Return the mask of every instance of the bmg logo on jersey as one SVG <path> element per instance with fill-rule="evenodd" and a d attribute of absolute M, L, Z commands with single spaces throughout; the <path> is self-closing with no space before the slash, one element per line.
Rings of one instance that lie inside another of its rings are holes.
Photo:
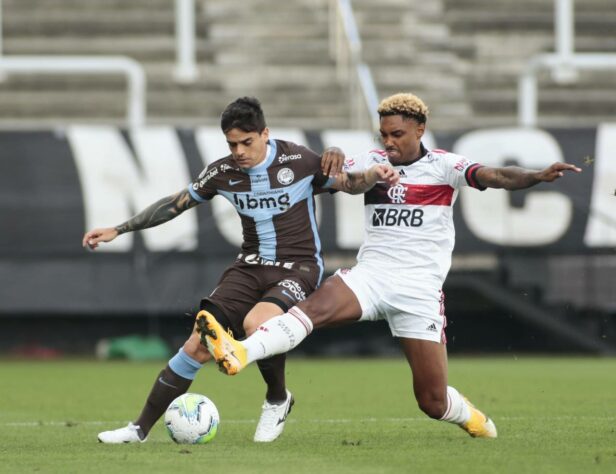
<path fill-rule="evenodd" d="M 372 216 L 372 226 L 376 227 L 383 226 L 395 226 L 418 227 L 422 225 L 424 212 L 422 209 L 402 209 L 392 208 L 386 209 L 380 208 L 376 208 Z"/>
<path fill-rule="evenodd" d="M 253 197 L 249 194 L 234 194 L 234 203 L 241 210 L 246 209 L 250 210 L 259 209 L 277 209 L 281 211 L 287 210 L 290 206 L 290 195 L 287 193 L 276 196 Z"/>

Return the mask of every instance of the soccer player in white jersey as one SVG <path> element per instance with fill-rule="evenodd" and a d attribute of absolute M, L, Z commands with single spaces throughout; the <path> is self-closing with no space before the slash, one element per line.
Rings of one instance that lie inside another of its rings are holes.
<path fill-rule="evenodd" d="M 421 143 L 429 110 L 422 100 L 411 94 L 397 94 L 383 100 L 379 106 L 380 132 L 384 148 L 347 160 L 347 170 L 366 170 L 375 165 L 390 164 L 401 175 L 398 184 L 376 183 L 365 195 L 366 239 L 359 252 L 356 267 L 340 270 L 309 297 L 282 315 L 266 321 L 252 336 L 240 342 L 228 335 L 210 314 L 202 312 L 200 316 L 206 320 L 206 344 L 223 372 L 233 375 L 251 362 L 293 349 L 315 328 L 355 321 L 387 320 L 393 336 L 399 338 L 412 372 L 414 393 L 420 409 L 432 418 L 457 424 L 474 437 L 494 438 L 498 435 L 494 423 L 447 382 L 446 323 L 442 286 L 450 267 L 454 244 L 453 205 L 461 186 L 470 186 L 482 191 L 487 188 L 521 189 L 560 178 L 567 171 L 580 172 L 580 168 L 564 163 L 555 163 L 540 172 L 512 166 L 497 168 L 483 166 L 465 157 L 439 150 L 428 150 Z"/>

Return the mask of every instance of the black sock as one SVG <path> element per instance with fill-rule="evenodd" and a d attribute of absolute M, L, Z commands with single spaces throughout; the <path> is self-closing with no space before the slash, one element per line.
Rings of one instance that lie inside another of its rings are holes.
<path fill-rule="evenodd" d="M 286 354 L 279 354 L 267 359 L 258 360 L 257 364 L 264 380 L 266 382 L 267 386 L 266 400 L 271 403 L 277 403 L 282 402 L 287 399 L 285 381 L 285 368 Z"/>
<path fill-rule="evenodd" d="M 185 394 L 193 381 L 182 377 L 177 374 L 167 365 L 159 374 L 148 396 L 144 407 L 139 417 L 134 424 L 140 426 L 143 437 L 147 436 L 152 427 L 163 414 L 171 402 L 180 395 Z"/>

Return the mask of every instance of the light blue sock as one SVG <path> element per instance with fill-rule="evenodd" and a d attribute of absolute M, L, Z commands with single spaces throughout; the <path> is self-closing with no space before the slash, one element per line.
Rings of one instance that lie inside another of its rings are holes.
<path fill-rule="evenodd" d="M 181 348 L 176 355 L 169 360 L 168 365 L 175 373 L 182 377 L 193 381 L 197 373 L 203 365 L 184 352 L 183 348 Z"/>

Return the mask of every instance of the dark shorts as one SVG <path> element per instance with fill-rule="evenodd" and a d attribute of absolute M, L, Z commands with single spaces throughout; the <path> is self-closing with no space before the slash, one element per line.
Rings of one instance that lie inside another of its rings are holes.
<path fill-rule="evenodd" d="M 235 337 L 241 338 L 245 337 L 243 322 L 248 312 L 259 302 L 270 302 L 279 306 L 284 312 L 304 299 L 315 290 L 319 280 L 320 270 L 316 265 L 303 263 L 295 268 L 290 269 L 268 265 L 250 264 L 239 260 L 224 272 L 216 287 L 209 296 L 201 301 L 201 308 L 211 312 L 222 325 L 232 330 Z"/>

